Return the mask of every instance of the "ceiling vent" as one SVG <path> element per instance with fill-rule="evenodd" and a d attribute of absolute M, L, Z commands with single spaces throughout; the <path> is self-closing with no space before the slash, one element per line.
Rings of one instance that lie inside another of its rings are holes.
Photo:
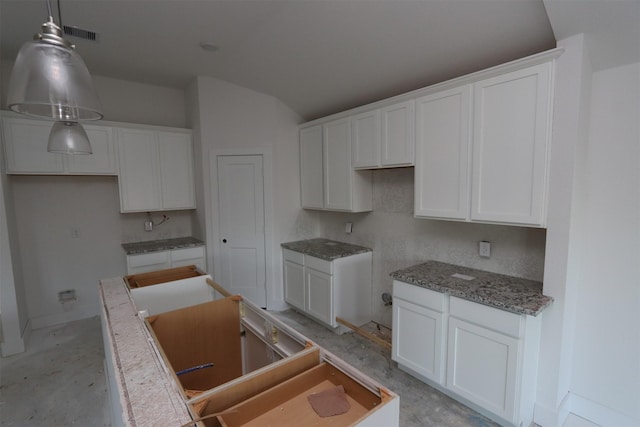
<path fill-rule="evenodd" d="M 65 35 L 95 42 L 99 41 L 98 40 L 98 34 L 93 31 L 83 29 L 78 27 L 63 25 L 63 31 Z"/>

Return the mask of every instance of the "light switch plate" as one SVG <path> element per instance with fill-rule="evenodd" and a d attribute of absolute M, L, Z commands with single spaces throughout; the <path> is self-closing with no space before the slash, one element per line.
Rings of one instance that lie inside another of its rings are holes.
<path fill-rule="evenodd" d="M 488 258 L 490 257 L 491 247 L 491 243 L 487 241 L 480 241 L 479 244 L 479 256 Z"/>

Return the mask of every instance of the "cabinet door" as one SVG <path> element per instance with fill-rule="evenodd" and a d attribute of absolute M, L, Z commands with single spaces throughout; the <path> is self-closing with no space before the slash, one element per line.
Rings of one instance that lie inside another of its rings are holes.
<path fill-rule="evenodd" d="M 59 174 L 64 173 L 64 155 L 49 153 L 47 149 L 48 140 L 53 122 L 12 118 L 2 118 L 6 155 L 7 173 L 44 174 Z"/>
<path fill-rule="evenodd" d="M 414 100 L 408 101 L 388 106 L 381 109 L 381 145 L 380 161 L 382 166 L 408 166 L 414 164 L 415 126 Z"/>
<path fill-rule="evenodd" d="M 160 251 L 156 252 L 132 255 L 127 255 L 127 275 L 135 274 L 159 270 L 171 268 L 170 251 Z"/>
<path fill-rule="evenodd" d="M 191 135 L 187 133 L 167 132 L 158 132 L 158 143 L 160 179 L 161 183 L 162 205 L 162 209 L 195 209 L 194 171 L 193 166 L 193 155 Z"/>
<path fill-rule="evenodd" d="M 443 337 L 445 333 L 442 313 L 426 308 L 398 298 L 394 298 L 393 309 L 392 359 L 402 365 L 431 380 L 440 384 L 444 384 L 444 354 Z"/>
<path fill-rule="evenodd" d="M 153 211 L 162 209 L 161 200 L 157 142 L 157 132 L 135 129 L 123 129 L 118 130 L 119 179 L 121 208 L 121 212 Z"/>
<path fill-rule="evenodd" d="M 290 304 L 302 310 L 305 310 L 305 282 L 304 269 L 302 265 L 286 260 L 284 262 L 284 281 L 285 301 Z"/>
<path fill-rule="evenodd" d="M 116 156 L 116 150 L 111 127 L 83 124 L 91 145 L 92 151 L 91 155 L 67 155 L 68 168 L 68 172 L 72 174 L 85 175 L 117 175 Z"/>
<path fill-rule="evenodd" d="M 351 120 L 352 140 L 351 144 L 352 160 L 352 167 L 357 168 L 372 168 L 379 167 L 380 163 L 380 110 L 373 110 L 353 116 Z"/>
<path fill-rule="evenodd" d="M 351 163 L 350 134 L 350 122 L 348 117 L 330 122 L 323 125 L 323 134 L 324 142 L 323 146 L 324 174 L 324 206 L 327 209 L 352 211 L 352 196 L 353 188 L 352 184 L 353 174 Z"/>
<path fill-rule="evenodd" d="M 300 130 L 300 163 L 301 185 L 301 206 L 304 208 L 324 208 L 323 181 L 323 154 L 322 127 L 320 125 Z"/>
<path fill-rule="evenodd" d="M 335 320 L 333 312 L 333 281 L 331 275 L 308 268 L 305 268 L 305 275 L 306 305 L 306 310 L 310 315 L 327 324 L 333 326 L 337 326 Z"/>
<path fill-rule="evenodd" d="M 192 248 L 187 248 L 171 250 L 171 268 L 194 265 L 201 270 L 206 271 L 205 254 L 205 247 L 194 247 Z"/>
<path fill-rule="evenodd" d="M 551 105 L 551 90 L 550 86 L 551 64 L 547 63 L 481 81 L 475 84 L 474 96 L 473 159 L 473 178 L 471 219 L 531 225 L 544 225 L 546 205 L 547 159 Z"/>
<path fill-rule="evenodd" d="M 469 216 L 469 169 L 471 89 L 470 84 L 461 87 L 425 96 L 416 100 L 417 108 L 417 124 L 415 182 L 415 216 L 466 220 Z"/>
<path fill-rule="evenodd" d="M 513 421 L 515 408 L 516 388 L 517 359 L 519 340 L 459 319 L 454 317 L 449 317 L 449 326 L 447 362 L 447 387 L 459 395 L 507 420 Z"/>

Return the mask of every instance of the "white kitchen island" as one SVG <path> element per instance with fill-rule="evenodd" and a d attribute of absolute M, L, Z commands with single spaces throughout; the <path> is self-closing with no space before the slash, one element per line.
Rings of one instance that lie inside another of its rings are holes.
<path fill-rule="evenodd" d="M 346 379 L 345 392 L 354 396 L 367 395 L 370 403 L 369 409 L 347 425 L 374 426 L 380 425 L 397 426 L 399 421 L 399 397 L 287 326 L 266 312 L 235 296 L 241 319 L 238 329 L 243 349 L 241 376 L 193 397 L 181 385 L 163 344 L 150 329 L 151 320 L 147 322 L 139 316 L 135 300 L 122 278 L 101 280 L 100 289 L 106 370 L 113 417 L 113 426 L 181 426 L 200 416 L 207 415 L 199 404 L 211 407 L 211 402 L 217 404 L 228 395 L 227 390 L 249 389 L 266 378 L 281 375 L 283 379 L 272 388 L 274 389 L 325 367 L 341 372 Z M 302 358 L 309 367 L 292 377 L 286 373 L 291 365 L 299 365 Z M 302 387 L 300 396 L 292 400 L 305 403 L 307 390 Z M 246 415 L 244 402 L 235 402 L 233 406 L 241 409 L 235 411 Z M 322 418 L 323 423 L 335 421 L 339 418 Z M 263 359 L 255 363 L 254 353 Z M 265 348 L 269 357 L 264 360 Z M 242 421 L 231 425 L 245 425 Z M 250 391 L 248 397 L 258 394 Z M 194 425 L 205 426 L 201 421 Z M 215 304 L 220 299 L 205 304 Z M 162 317 L 165 313 L 150 317 Z M 187 310 L 203 304 L 182 309 Z"/>

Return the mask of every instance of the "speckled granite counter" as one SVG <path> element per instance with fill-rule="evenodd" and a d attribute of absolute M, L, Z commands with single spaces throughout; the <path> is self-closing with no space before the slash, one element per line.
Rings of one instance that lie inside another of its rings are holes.
<path fill-rule="evenodd" d="M 160 251 L 193 247 L 205 245 L 201 240 L 191 237 L 182 237 L 180 238 L 176 238 L 141 242 L 127 243 L 123 243 L 122 246 L 127 255 L 139 254 L 144 253 Z"/>
<path fill-rule="evenodd" d="M 182 425 L 192 420 L 187 408 L 181 398 L 180 392 L 159 355 L 150 334 L 139 317 L 123 278 L 113 278 L 100 280 L 101 314 L 105 347 L 105 355 L 107 370 L 113 377 L 115 384 L 109 384 L 116 390 L 110 390 L 111 398 L 119 400 L 119 405 L 112 403 L 122 410 L 122 421 L 126 426 L 145 427 L 174 427 Z"/>
<path fill-rule="evenodd" d="M 365 247 L 337 241 L 321 238 L 312 239 L 292 242 L 282 243 L 281 246 L 287 249 L 329 261 L 336 259 L 367 252 L 371 252 L 372 249 Z"/>
<path fill-rule="evenodd" d="M 472 301 L 518 314 L 524 314 L 536 316 L 553 302 L 552 298 L 542 294 L 542 282 L 524 279 L 433 261 L 429 261 L 424 263 L 390 273 L 390 276 L 397 280 Z M 455 273 L 475 278 L 470 280 L 452 277 Z"/>

